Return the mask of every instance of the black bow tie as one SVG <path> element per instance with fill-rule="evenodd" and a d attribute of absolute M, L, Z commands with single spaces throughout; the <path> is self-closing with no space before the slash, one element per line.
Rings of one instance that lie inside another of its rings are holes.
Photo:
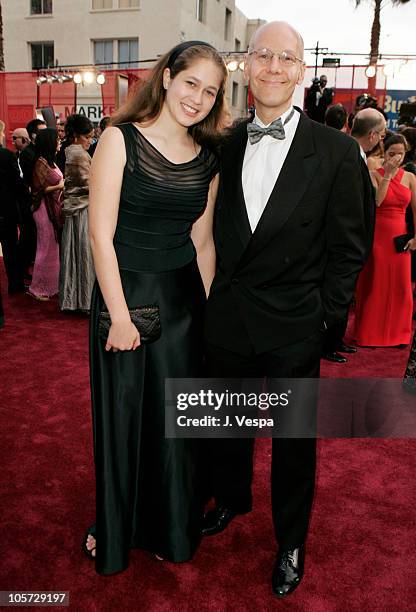
<path fill-rule="evenodd" d="M 247 124 L 247 131 L 250 144 L 256 144 L 262 139 L 264 135 L 268 135 L 278 140 L 282 140 L 285 139 L 286 133 L 285 135 L 284 125 L 286 125 L 294 115 L 294 108 L 292 110 L 283 123 L 282 122 L 281 118 L 279 118 L 266 127 L 261 127 L 255 123 L 251 123 Z"/>

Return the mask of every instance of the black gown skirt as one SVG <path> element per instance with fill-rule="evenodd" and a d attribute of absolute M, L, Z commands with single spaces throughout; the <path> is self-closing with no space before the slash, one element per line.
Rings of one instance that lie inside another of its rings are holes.
<path fill-rule="evenodd" d="M 166 439 L 164 432 L 165 423 L 164 382 L 166 377 L 181 378 L 201 376 L 202 356 L 202 323 L 205 295 L 196 260 L 181 268 L 164 273 L 120 271 L 124 293 L 129 308 L 154 304 L 159 305 L 162 331 L 160 339 L 150 344 L 141 346 L 135 351 L 105 352 L 105 341 L 98 337 L 98 316 L 103 307 L 103 299 L 97 282 L 92 295 L 90 332 L 90 358 L 96 481 L 96 571 L 102 574 L 117 572 L 127 568 L 130 548 L 138 547 L 157 554 L 173 562 L 187 561 L 192 557 L 200 541 L 200 525 L 202 510 L 202 496 L 198 488 L 199 472 L 196 441 L 187 439 Z"/>

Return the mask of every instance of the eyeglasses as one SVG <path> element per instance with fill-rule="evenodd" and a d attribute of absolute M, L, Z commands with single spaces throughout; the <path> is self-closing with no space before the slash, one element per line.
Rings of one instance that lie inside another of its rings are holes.
<path fill-rule="evenodd" d="M 380 140 L 384 140 L 386 136 L 386 130 L 384 129 L 380 131 L 374 130 L 372 131 L 380 136 Z"/>
<path fill-rule="evenodd" d="M 23 141 L 24 137 L 18 136 L 12 136 L 12 141 L 17 141 L 15 140 L 22 139 Z"/>
<path fill-rule="evenodd" d="M 270 64 L 274 56 L 277 57 L 281 65 L 287 67 L 291 67 L 295 65 L 297 61 L 304 65 L 303 60 L 292 53 L 287 51 L 275 52 L 266 48 L 262 48 L 264 49 L 250 50 L 248 51 L 248 55 L 255 55 L 260 64 L 266 65 Z"/>

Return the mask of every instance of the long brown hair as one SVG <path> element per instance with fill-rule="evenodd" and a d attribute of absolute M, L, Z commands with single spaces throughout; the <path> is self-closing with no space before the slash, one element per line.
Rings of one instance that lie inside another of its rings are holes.
<path fill-rule="evenodd" d="M 221 56 L 215 48 L 209 45 L 196 43 L 182 49 L 185 45 L 181 43 L 160 58 L 153 69 L 151 76 L 140 88 L 111 118 L 112 125 L 128 122 L 151 123 L 159 116 L 164 103 L 166 92 L 163 86 L 163 73 L 166 68 L 170 69 L 171 80 L 175 78 L 179 73 L 188 68 L 195 61 L 201 59 L 208 59 L 214 62 L 219 68 L 222 74 L 222 81 L 213 107 L 208 115 L 200 122 L 190 127 L 188 131 L 194 140 L 202 146 L 214 146 L 220 142 L 220 131 L 224 105 L 227 74 L 227 69 Z"/>

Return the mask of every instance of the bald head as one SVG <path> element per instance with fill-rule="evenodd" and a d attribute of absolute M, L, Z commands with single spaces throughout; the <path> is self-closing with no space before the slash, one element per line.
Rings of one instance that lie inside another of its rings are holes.
<path fill-rule="evenodd" d="M 290 25 L 285 22 L 275 21 L 263 25 L 254 32 L 250 44 L 247 61 L 245 63 L 245 75 L 248 80 L 256 109 L 256 114 L 263 123 L 267 125 L 280 116 L 290 108 L 295 87 L 303 81 L 305 70 L 305 65 L 303 61 L 303 41 L 299 33 Z M 269 52 L 261 53 L 265 49 Z"/>
<path fill-rule="evenodd" d="M 369 108 L 361 110 L 357 113 L 354 119 L 351 131 L 351 135 L 355 138 L 362 148 L 366 153 L 374 149 L 386 135 L 386 121 L 383 115 L 377 110 L 373 108 Z"/>
<path fill-rule="evenodd" d="M 288 40 L 291 41 L 292 49 L 297 55 L 299 58 L 303 59 L 304 53 L 304 44 L 303 39 L 299 32 L 286 22 L 280 21 L 274 21 L 262 25 L 252 35 L 249 45 L 251 49 L 261 46 L 278 50 L 289 50 L 287 49 L 278 49 L 280 39 Z M 268 44 L 263 45 L 263 40 L 272 41 Z"/>
<path fill-rule="evenodd" d="M 26 128 L 17 128 L 13 131 L 12 136 L 12 140 L 14 148 L 18 151 L 20 151 L 28 145 L 30 141 L 29 135 Z"/>
<path fill-rule="evenodd" d="M 377 110 L 373 108 L 367 108 L 358 112 L 355 117 L 353 123 L 351 133 L 352 137 L 362 137 L 368 135 L 369 132 L 373 130 L 381 130 L 386 127 L 386 122 L 384 116 Z"/>

